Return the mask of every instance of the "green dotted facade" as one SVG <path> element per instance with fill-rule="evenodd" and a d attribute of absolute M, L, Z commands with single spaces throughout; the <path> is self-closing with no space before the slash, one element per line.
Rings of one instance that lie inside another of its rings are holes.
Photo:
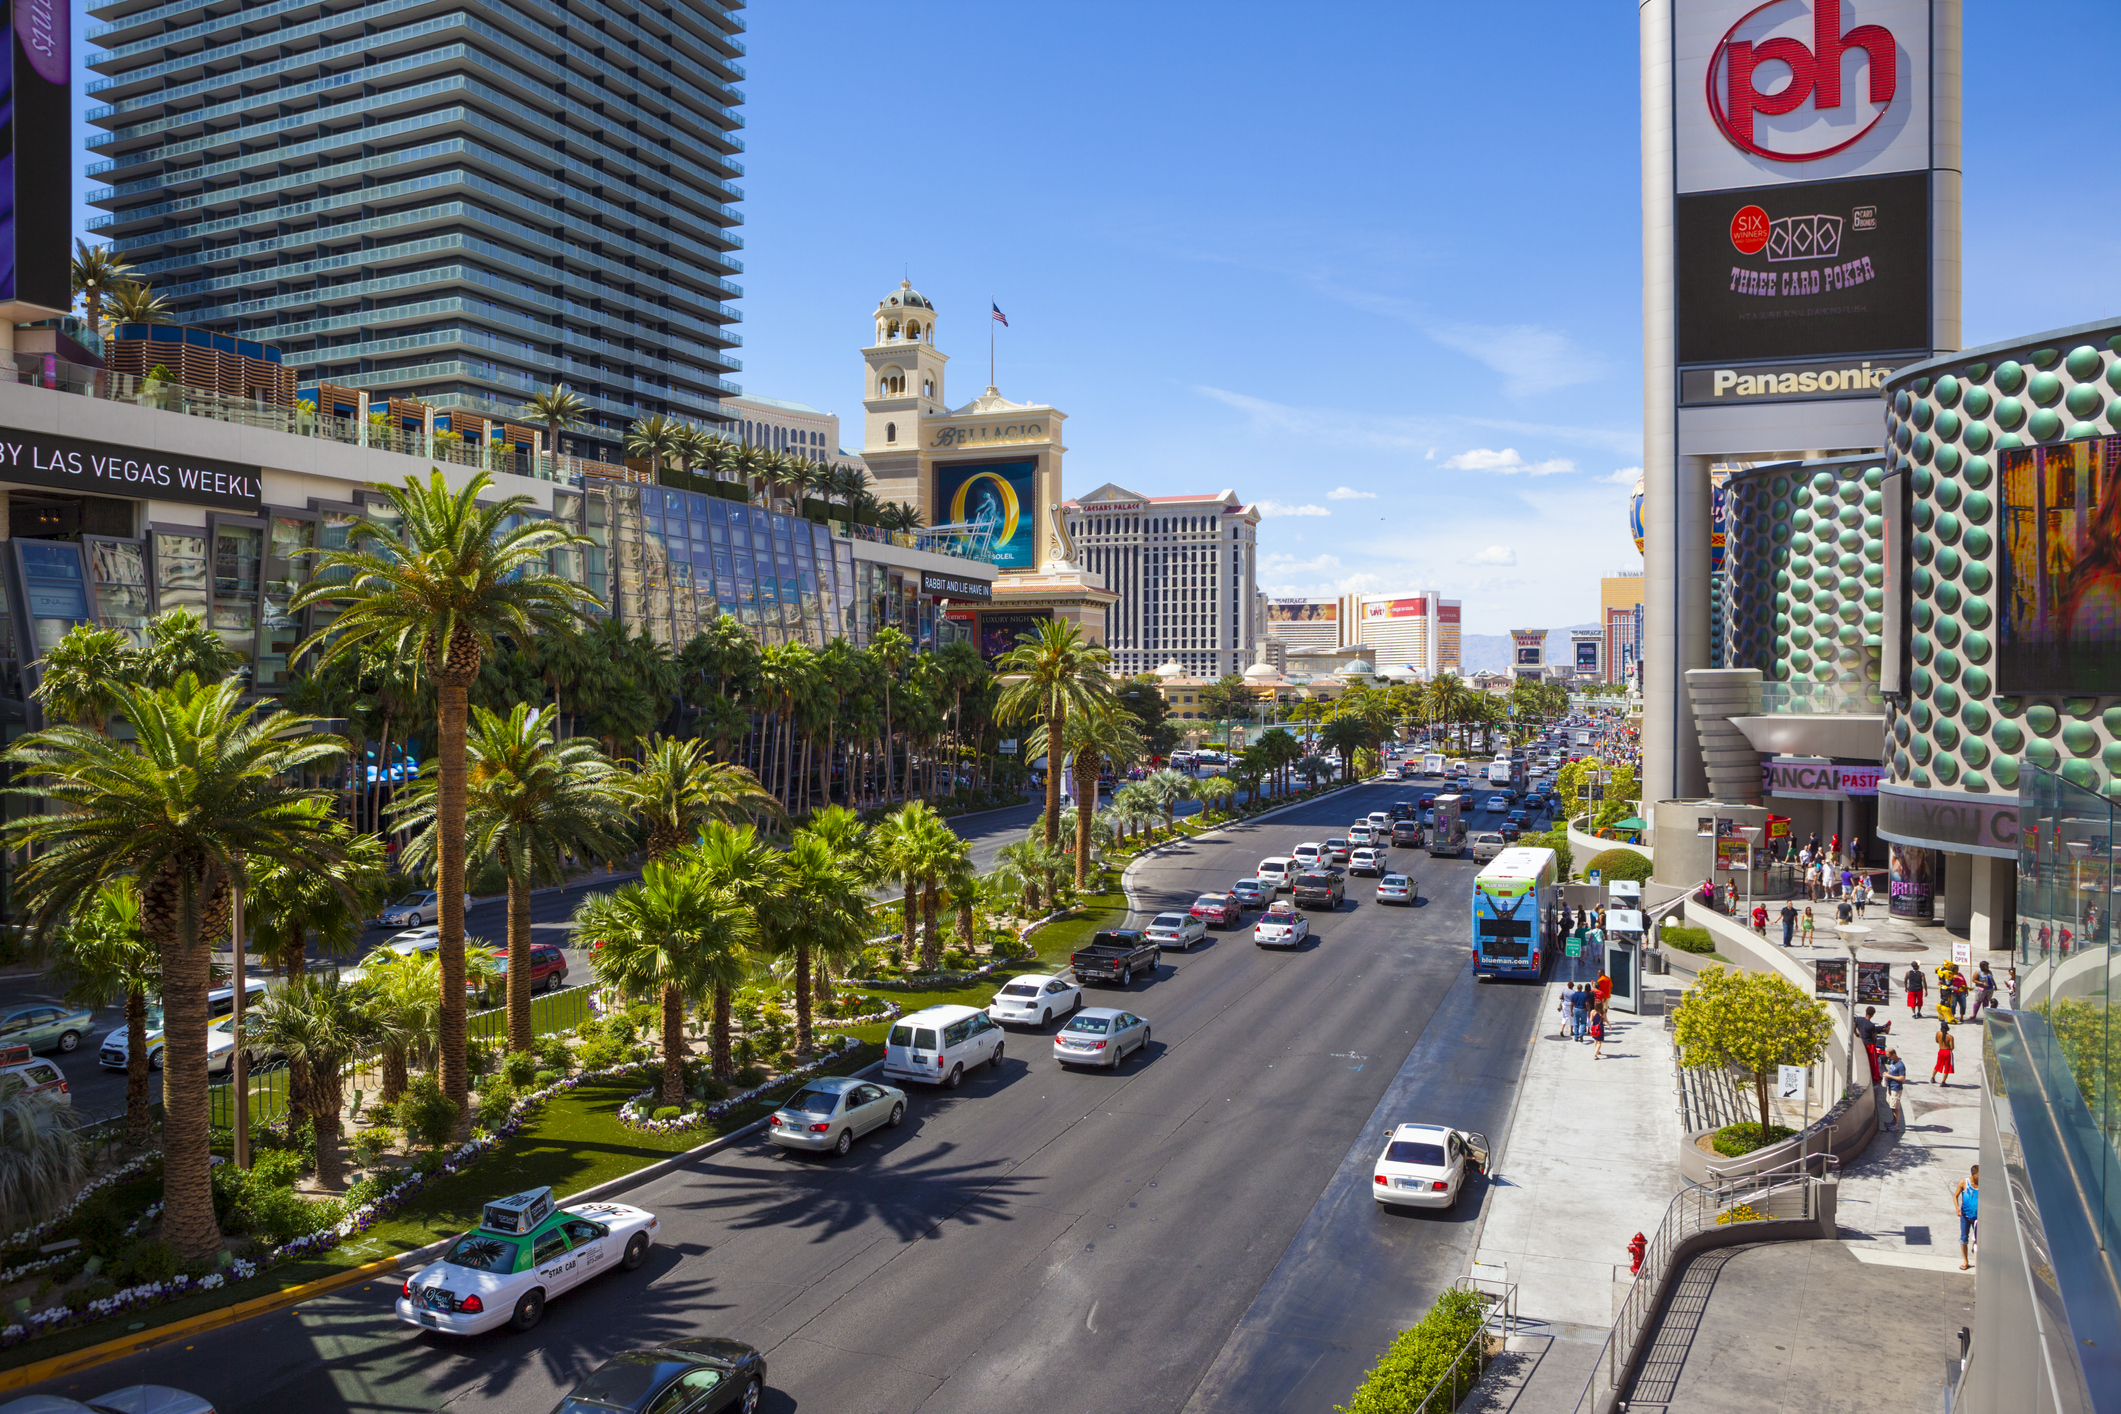
<path fill-rule="evenodd" d="M 1885 607 L 1883 461 L 1877 458 L 1776 464 L 1733 475 L 1728 488 L 1728 563 L 1739 569 L 1728 603 L 1726 625 L 1733 666 L 1758 668 L 1769 685 L 1781 684 L 1790 712 L 1848 710 L 1851 698 L 1876 697 Z"/>

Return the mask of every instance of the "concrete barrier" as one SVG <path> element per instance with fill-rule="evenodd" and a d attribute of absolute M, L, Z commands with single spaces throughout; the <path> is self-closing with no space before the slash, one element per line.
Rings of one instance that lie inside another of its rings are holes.
<path fill-rule="evenodd" d="M 1578 828 L 1579 821 L 1569 821 L 1567 828 L 1567 841 L 1579 873 L 1587 861 L 1596 854 L 1611 849 L 1629 850 L 1647 859 L 1655 858 L 1651 847 L 1597 837 Z"/>

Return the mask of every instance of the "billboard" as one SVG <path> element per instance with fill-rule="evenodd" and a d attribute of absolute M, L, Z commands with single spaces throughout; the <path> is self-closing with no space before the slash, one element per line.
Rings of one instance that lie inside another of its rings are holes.
<path fill-rule="evenodd" d="M 1929 351 L 1931 334 L 1931 178 L 1926 171 L 1899 175 L 1760 187 L 1677 197 L 1675 243 L 1678 362 L 1686 365 L 1822 358 L 1889 351 Z M 1711 389 L 1727 371 L 1729 401 L 1761 401 L 1761 379 L 1772 379 L 1775 397 L 1787 381 L 1790 397 L 1873 393 L 1888 370 L 1859 366 L 1830 365 L 1810 370 L 1729 368 L 1711 375 Z"/>
<path fill-rule="evenodd" d="M 1267 621 L 1271 623 L 1312 622 L 1330 623 L 1337 622 L 1338 603 L 1333 600 L 1305 599 L 1274 599 L 1267 603 Z"/>
<path fill-rule="evenodd" d="M 1423 618 L 1427 616 L 1427 597 L 1419 597 L 1392 599 L 1372 599 L 1364 601 L 1364 615 L 1366 620 L 1413 618 Z"/>
<path fill-rule="evenodd" d="M 1577 667 L 1583 669 L 1594 669 L 1598 667 L 1599 651 L 1599 643 L 1595 640 L 1578 640 L 1575 645 L 1575 662 Z"/>
<path fill-rule="evenodd" d="M 990 662 L 1020 646 L 1019 635 L 1037 632 L 1038 626 L 1051 618 L 1050 610 L 1028 611 L 1003 611 L 981 610 L 978 616 L 978 647 L 981 657 Z"/>
<path fill-rule="evenodd" d="M 70 260 L 71 182 L 70 8 L 59 0 L 11 0 L 0 13 L 7 62 L 0 70 L 0 210 L 0 304 L 21 303 L 61 312 L 71 308 Z"/>
<path fill-rule="evenodd" d="M 2121 677 L 2121 437 L 2081 439 L 2053 446 L 2008 448 L 1999 453 L 2002 506 L 1997 687 L 2000 692 L 2111 693 Z"/>
<path fill-rule="evenodd" d="M 1461 605 L 1454 602 L 1439 601 L 1437 616 L 1438 624 L 1457 625 L 1461 622 Z"/>
<path fill-rule="evenodd" d="M 938 515 L 952 525 L 991 525 L 994 530 L 992 563 L 1004 570 L 1035 570 L 1038 560 L 1038 460 L 1034 457 L 1017 460 L 937 463 L 935 471 Z"/>

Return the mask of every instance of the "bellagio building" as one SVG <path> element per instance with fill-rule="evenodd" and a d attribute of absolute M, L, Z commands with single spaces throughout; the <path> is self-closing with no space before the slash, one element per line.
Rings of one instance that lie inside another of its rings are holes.
<path fill-rule="evenodd" d="M 1191 677 L 1210 680 L 1251 667 L 1264 626 L 1257 622 L 1256 570 L 1258 513 L 1227 490 L 1215 495 L 1148 497 L 1109 483 L 1062 506 L 1083 568 L 1102 575 L 1105 586 L 1120 597 L 1105 612 L 1104 640 L 1118 674 L 1153 672 L 1175 662 Z"/>

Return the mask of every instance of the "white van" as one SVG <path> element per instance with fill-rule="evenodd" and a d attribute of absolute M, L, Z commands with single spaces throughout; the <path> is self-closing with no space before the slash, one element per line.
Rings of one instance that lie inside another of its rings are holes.
<path fill-rule="evenodd" d="M 1323 844 L 1316 842 L 1306 842 L 1294 847 L 1291 857 L 1295 864 L 1301 868 L 1310 868 L 1321 864 L 1324 851 Z"/>
<path fill-rule="evenodd" d="M 1263 859 L 1254 873 L 1262 884 L 1274 890 L 1276 895 L 1290 890 L 1296 870 L 1293 860 L 1285 855 Z"/>
<path fill-rule="evenodd" d="M 967 1069 L 982 1063 L 999 1066 L 1004 1054 L 1004 1032 L 982 1009 L 962 1005 L 938 1005 L 901 1018 L 888 1032 L 883 1075 L 956 1089 Z"/>
<path fill-rule="evenodd" d="M 1393 821 L 1388 811 L 1378 810 L 1370 813 L 1367 817 L 1367 822 L 1372 828 L 1374 832 L 1381 832 L 1388 835 Z"/>

